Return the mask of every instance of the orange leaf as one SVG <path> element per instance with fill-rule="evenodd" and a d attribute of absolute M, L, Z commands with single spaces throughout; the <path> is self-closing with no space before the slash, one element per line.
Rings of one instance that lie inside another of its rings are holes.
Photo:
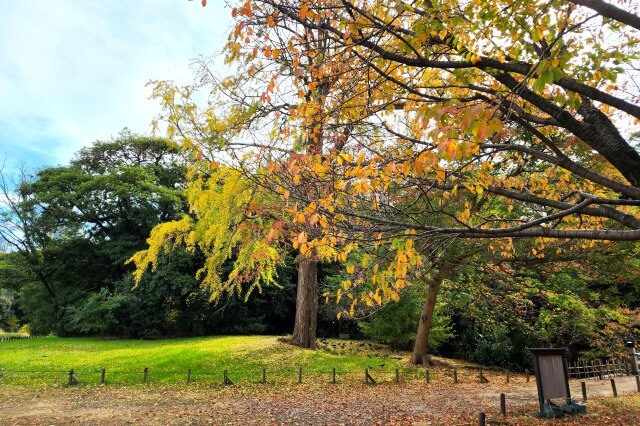
<path fill-rule="evenodd" d="M 304 5 L 300 8 L 299 17 L 304 20 L 306 18 L 308 11 L 309 8 L 308 5 Z"/>
<path fill-rule="evenodd" d="M 487 137 L 488 133 L 488 125 L 486 122 L 482 122 L 484 123 L 481 123 L 477 131 L 477 137 L 478 141 L 482 141 L 483 140 Z"/>

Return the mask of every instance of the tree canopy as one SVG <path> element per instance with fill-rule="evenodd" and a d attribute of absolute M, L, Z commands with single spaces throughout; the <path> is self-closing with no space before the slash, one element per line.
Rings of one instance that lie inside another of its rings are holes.
<path fill-rule="evenodd" d="M 601 1 L 587 2 L 598 12 L 558 1 L 381 2 L 359 1 L 247 1 L 233 11 L 238 21 L 230 47 L 232 58 L 249 49 L 248 73 L 257 73 L 257 63 L 287 60 L 302 70 L 288 77 L 300 87 L 309 72 L 339 83 L 328 87 L 327 102 L 333 118 L 337 115 L 343 125 L 358 125 L 377 130 L 375 139 L 351 132 L 339 151 L 313 163 L 316 170 L 333 171 L 336 190 L 318 200 L 304 199 L 307 205 L 330 201 L 335 211 L 321 210 L 336 223 L 346 216 L 360 222 L 366 220 L 383 229 L 412 229 L 424 234 L 448 234 L 471 238 L 530 236 L 537 237 L 637 240 L 640 235 L 637 209 L 640 192 L 640 156 L 631 143 L 640 114 L 637 85 L 638 31 L 623 18 L 636 16 L 621 9 L 602 15 Z M 427 211 L 454 218 L 437 225 L 405 217 L 399 220 L 386 214 L 399 197 L 438 200 Z M 314 105 L 303 91 L 294 106 L 282 104 L 280 113 L 297 122 L 314 112 Z M 305 41 L 306 34 L 319 33 L 335 48 L 329 51 L 314 50 Z M 285 90 L 286 84 L 271 84 L 264 88 L 263 103 Z M 365 212 L 360 204 L 356 213 L 348 208 L 353 197 L 368 198 L 371 207 Z M 509 211 L 497 212 L 496 204 L 504 205 Z M 345 100 L 345 86 L 353 95 Z M 462 200 L 465 209 L 450 200 Z M 517 216 L 508 213 L 517 205 Z M 262 31 L 251 30 L 260 22 Z"/>
<path fill-rule="evenodd" d="M 286 1 L 248 0 L 234 7 L 235 26 L 226 50 L 228 61 L 239 68 L 238 77 L 219 80 L 204 66 L 201 85 L 214 88 L 212 103 L 201 111 L 191 99 L 191 89 L 159 85 L 156 93 L 163 98 L 171 128 L 198 147 L 201 160 L 215 164 L 222 162 L 241 171 L 260 188 L 281 195 L 289 221 L 300 225 L 290 241 L 303 253 L 313 252 L 344 263 L 355 249 L 374 252 L 387 243 L 396 257 L 382 272 L 369 255 L 357 262 L 381 283 L 395 279 L 394 289 L 402 289 L 408 269 L 422 266 L 425 257 L 457 238 L 490 239 L 489 247 L 496 257 L 514 256 L 514 238 L 533 237 L 530 254 L 542 258 L 551 240 L 556 239 L 555 256 L 566 250 L 592 248 L 596 241 L 638 240 L 640 236 L 640 157 L 634 144 L 639 117 L 637 80 L 638 30 L 633 23 L 638 10 L 605 6 L 602 2 L 523 1 L 387 2 L 332 0 Z M 300 142 L 321 136 L 320 143 L 311 151 Z M 392 297 L 396 291 L 387 289 L 373 299 Z"/>

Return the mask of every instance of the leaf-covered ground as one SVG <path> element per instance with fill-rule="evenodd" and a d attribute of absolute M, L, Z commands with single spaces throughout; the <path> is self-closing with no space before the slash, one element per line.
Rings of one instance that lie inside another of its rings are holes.
<path fill-rule="evenodd" d="M 405 425 L 452 425 L 477 424 L 478 412 L 486 412 L 488 423 L 499 421 L 514 425 L 587 424 L 640 425 L 640 398 L 634 377 L 616 377 L 619 397 L 613 399 L 610 380 L 588 380 L 587 385 L 589 395 L 588 414 L 555 422 L 536 419 L 531 413 L 537 411 L 537 393 L 534 380 L 527 381 L 525 376 L 512 374 L 508 384 L 503 371 L 484 370 L 489 383 L 479 383 L 477 366 L 456 360 L 436 358 L 438 365 L 429 369 L 430 383 L 426 383 L 424 370 L 408 367 L 408 354 L 389 351 L 375 344 L 334 340 L 324 341 L 319 351 L 305 351 L 277 341 L 275 337 L 227 337 L 219 338 L 184 339 L 151 342 L 129 341 L 102 341 L 95 339 L 35 339 L 27 341 L 5 342 L 0 347 L 0 425 L 56 425 L 79 424 L 95 425 L 148 424 L 154 425 L 213 424 L 262 425 L 268 424 L 333 425 L 345 424 L 360 425 L 388 424 Z M 76 367 L 80 385 L 66 386 L 66 368 Z M 506 393 L 508 414 L 505 419 L 500 413 L 499 394 Z M 221 385 L 221 368 L 228 369 L 234 386 Z M 100 385 L 98 366 L 107 366 L 107 385 Z M 378 384 L 364 385 L 364 368 L 368 368 Z M 579 381 L 572 381 L 572 394 L 577 401 L 582 399 Z M 149 383 L 140 384 L 142 364 L 149 366 Z M 267 384 L 259 384 L 261 366 L 267 367 Z M 184 384 L 186 368 L 194 368 L 190 384 Z M 298 366 L 303 366 L 303 382 L 297 383 Z M 330 370 L 335 367 L 337 383 L 332 385 Z M 125 371 L 136 370 L 135 374 L 117 374 L 118 370 Z M 395 383 L 395 368 L 399 368 L 399 383 Z M 54 370 L 48 374 L 37 373 L 46 369 Z M 454 381 L 454 368 L 459 382 Z"/>
<path fill-rule="evenodd" d="M 145 385 L 124 387 L 90 386 L 33 388 L 10 385 L 0 385 L 0 425 L 44 425 L 93 424 L 97 425 L 148 424 L 156 425 L 213 424 L 259 425 L 270 424 L 336 424 L 370 425 L 377 424 L 416 425 L 441 425 L 476 424 L 478 411 L 486 412 L 488 421 L 500 421 L 515 425 L 560 424 L 578 425 L 591 424 L 628 425 L 640 424 L 640 400 L 634 377 L 622 377 L 615 379 L 621 396 L 612 398 L 609 380 L 588 382 L 589 397 L 588 414 L 553 422 L 534 418 L 531 413 L 537 410 L 535 384 L 518 375 L 507 385 L 501 376 L 489 376 L 491 383 L 481 384 L 469 378 L 456 384 L 452 380 L 427 384 L 419 379 L 398 384 L 391 382 L 374 385 L 351 383 L 302 383 L 289 382 L 227 386 L 217 385 Z M 507 394 L 507 418 L 502 417 L 499 410 L 499 392 Z M 580 400 L 580 383 L 572 382 L 572 392 Z"/>

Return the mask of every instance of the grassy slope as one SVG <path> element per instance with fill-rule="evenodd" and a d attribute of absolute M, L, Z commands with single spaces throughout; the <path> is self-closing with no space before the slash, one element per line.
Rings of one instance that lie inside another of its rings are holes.
<path fill-rule="evenodd" d="M 132 340 L 108 340 L 84 338 L 73 338 L 65 339 L 50 337 L 28 340 L 0 342 L 0 372 L 5 371 L 0 383 L 53 384 L 64 382 L 65 372 L 72 368 L 84 382 L 99 382 L 99 370 L 105 367 L 109 382 L 134 383 L 139 382 L 144 367 L 149 367 L 149 379 L 156 382 L 174 382 L 183 380 L 187 369 L 191 369 L 193 380 L 211 375 L 205 380 L 217 380 L 225 368 L 231 377 L 240 380 L 258 380 L 262 366 L 266 367 L 270 378 L 283 377 L 295 377 L 298 367 L 303 367 L 305 374 L 330 374 L 332 368 L 336 368 L 338 374 L 346 372 L 361 375 L 365 367 L 369 367 L 378 372 L 392 372 L 399 362 L 390 358 L 377 358 L 370 354 L 337 354 L 324 351 L 312 351 L 299 349 L 277 341 L 273 336 L 224 336 L 150 341 Z"/>

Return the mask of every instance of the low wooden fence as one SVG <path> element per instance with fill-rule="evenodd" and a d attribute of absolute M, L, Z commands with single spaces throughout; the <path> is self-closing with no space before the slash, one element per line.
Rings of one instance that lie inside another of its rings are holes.
<path fill-rule="evenodd" d="M 568 367 L 569 377 L 572 379 L 602 379 L 620 376 L 630 375 L 632 370 L 629 363 L 629 359 L 625 357 L 619 359 L 603 361 L 599 360 L 569 362 Z"/>
<path fill-rule="evenodd" d="M 406 368 L 386 368 L 374 367 L 357 370 L 337 368 L 321 370 L 309 367 L 280 366 L 276 368 L 256 367 L 246 370 L 213 366 L 208 370 L 190 369 L 181 371 L 156 369 L 145 367 L 136 371 L 102 368 L 86 368 L 67 370 L 49 370 L 7 369 L 0 366 L 0 384 L 6 381 L 17 383 L 40 381 L 73 385 L 81 383 L 88 384 L 116 384 L 120 385 L 141 384 L 152 382 L 170 384 L 199 382 L 199 383 L 228 385 L 233 384 L 299 383 L 321 382 L 330 384 L 347 383 L 360 383 L 372 385 L 380 383 L 396 383 L 421 381 L 427 384 L 435 382 L 452 384 L 473 382 L 480 383 L 509 383 L 514 379 L 525 382 L 535 378 L 527 372 L 523 374 L 515 374 L 507 370 L 460 369 L 439 367 L 426 369 Z"/>
<path fill-rule="evenodd" d="M 38 336 L 1 336 L 0 334 L 0 342 L 5 341 L 15 340 L 32 339 L 36 338 Z"/>

